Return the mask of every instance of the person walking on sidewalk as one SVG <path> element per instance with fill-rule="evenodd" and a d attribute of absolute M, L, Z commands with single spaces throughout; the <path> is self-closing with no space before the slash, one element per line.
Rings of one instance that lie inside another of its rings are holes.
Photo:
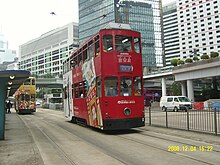
<path fill-rule="evenodd" d="M 7 113 L 11 113 L 11 111 L 10 110 L 12 105 L 10 100 L 9 100 L 6 105 L 6 107 Z"/>

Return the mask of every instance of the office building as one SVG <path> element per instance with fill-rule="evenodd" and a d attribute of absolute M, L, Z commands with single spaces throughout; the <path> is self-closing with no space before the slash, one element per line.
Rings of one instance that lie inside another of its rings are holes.
<path fill-rule="evenodd" d="M 179 38 L 178 23 L 177 10 L 176 1 L 174 1 L 172 2 L 167 4 L 163 6 L 163 29 L 164 53 L 165 59 L 164 57 L 164 62 L 166 67 L 171 66 L 171 65 L 170 61 L 173 59 L 180 59 L 180 51 Z"/>
<path fill-rule="evenodd" d="M 16 57 L 13 62 L 9 63 L 7 66 L 6 70 L 18 70 L 19 68 L 19 64 L 18 57 Z"/>
<path fill-rule="evenodd" d="M 177 0 L 177 4 L 178 26 L 179 31 L 180 49 L 180 58 L 185 59 L 191 57 L 195 54 L 195 49 L 200 57 L 203 54 L 208 54 L 208 55 L 212 52 L 220 52 L 220 0 Z"/>
<path fill-rule="evenodd" d="M 162 12 L 161 4 L 161 0 L 89 0 L 79 0 L 79 40 L 80 44 L 81 44 L 103 27 L 109 22 L 124 23 L 130 24 L 131 28 L 134 30 L 140 31 L 142 36 L 142 41 L 143 65 L 146 69 L 146 67 L 158 67 L 163 65 L 162 56 L 161 30 L 161 10 Z"/>
<path fill-rule="evenodd" d="M 72 50 L 76 49 L 78 46 L 78 24 L 76 23 L 70 23 L 62 27 L 52 30 L 44 34 L 43 34 L 39 37 L 28 42 L 24 44 L 19 47 L 19 53 L 20 69 L 29 70 L 32 74 L 33 75 L 37 77 L 45 77 L 43 76 L 52 77 L 61 77 L 62 75 L 62 63 L 65 58 L 70 54 Z"/>
<path fill-rule="evenodd" d="M 9 49 L 8 44 L 8 42 L 5 36 L 0 32 L 0 64 L 3 64 L 3 62 L 9 62 L 13 61 L 16 56 L 16 51 L 14 50 Z"/>

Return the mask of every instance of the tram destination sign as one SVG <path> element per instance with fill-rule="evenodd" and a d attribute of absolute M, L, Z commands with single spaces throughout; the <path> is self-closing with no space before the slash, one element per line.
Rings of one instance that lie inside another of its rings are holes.
<path fill-rule="evenodd" d="M 120 67 L 120 72 L 132 72 L 133 70 L 133 66 L 129 64 L 121 64 Z"/>

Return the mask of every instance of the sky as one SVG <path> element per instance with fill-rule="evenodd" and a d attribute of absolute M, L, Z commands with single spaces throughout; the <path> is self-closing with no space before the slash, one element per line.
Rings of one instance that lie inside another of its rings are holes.
<path fill-rule="evenodd" d="M 0 0 L 1 9 L 0 12 L 0 33 L 4 34 L 8 41 L 9 49 L 18 50 L 19 45 L 21 45 L 33 39 L 42 36 L 40 35 L 49 31 L 65 25 L 71 22 L 78 22 L 78 0 Z M 164 4 L 174 1 L 172 0 L 162 0 L 162 3 Z M 56 15 L 49 14 L 54 11 Z"/>

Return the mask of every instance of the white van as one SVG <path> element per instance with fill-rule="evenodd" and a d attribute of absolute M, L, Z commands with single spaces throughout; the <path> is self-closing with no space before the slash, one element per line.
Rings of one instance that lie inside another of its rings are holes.
<path fill-rule="evenodd" d="M 184 110 L 187 111 L 188 109 L 192 109 L 192 102 L 185 96 L 162 96 L 160 100 L 160 106 L 162 110 L 162 111 L 171 110 L 175 111 L 176 112 L 180 110 Z"/>

